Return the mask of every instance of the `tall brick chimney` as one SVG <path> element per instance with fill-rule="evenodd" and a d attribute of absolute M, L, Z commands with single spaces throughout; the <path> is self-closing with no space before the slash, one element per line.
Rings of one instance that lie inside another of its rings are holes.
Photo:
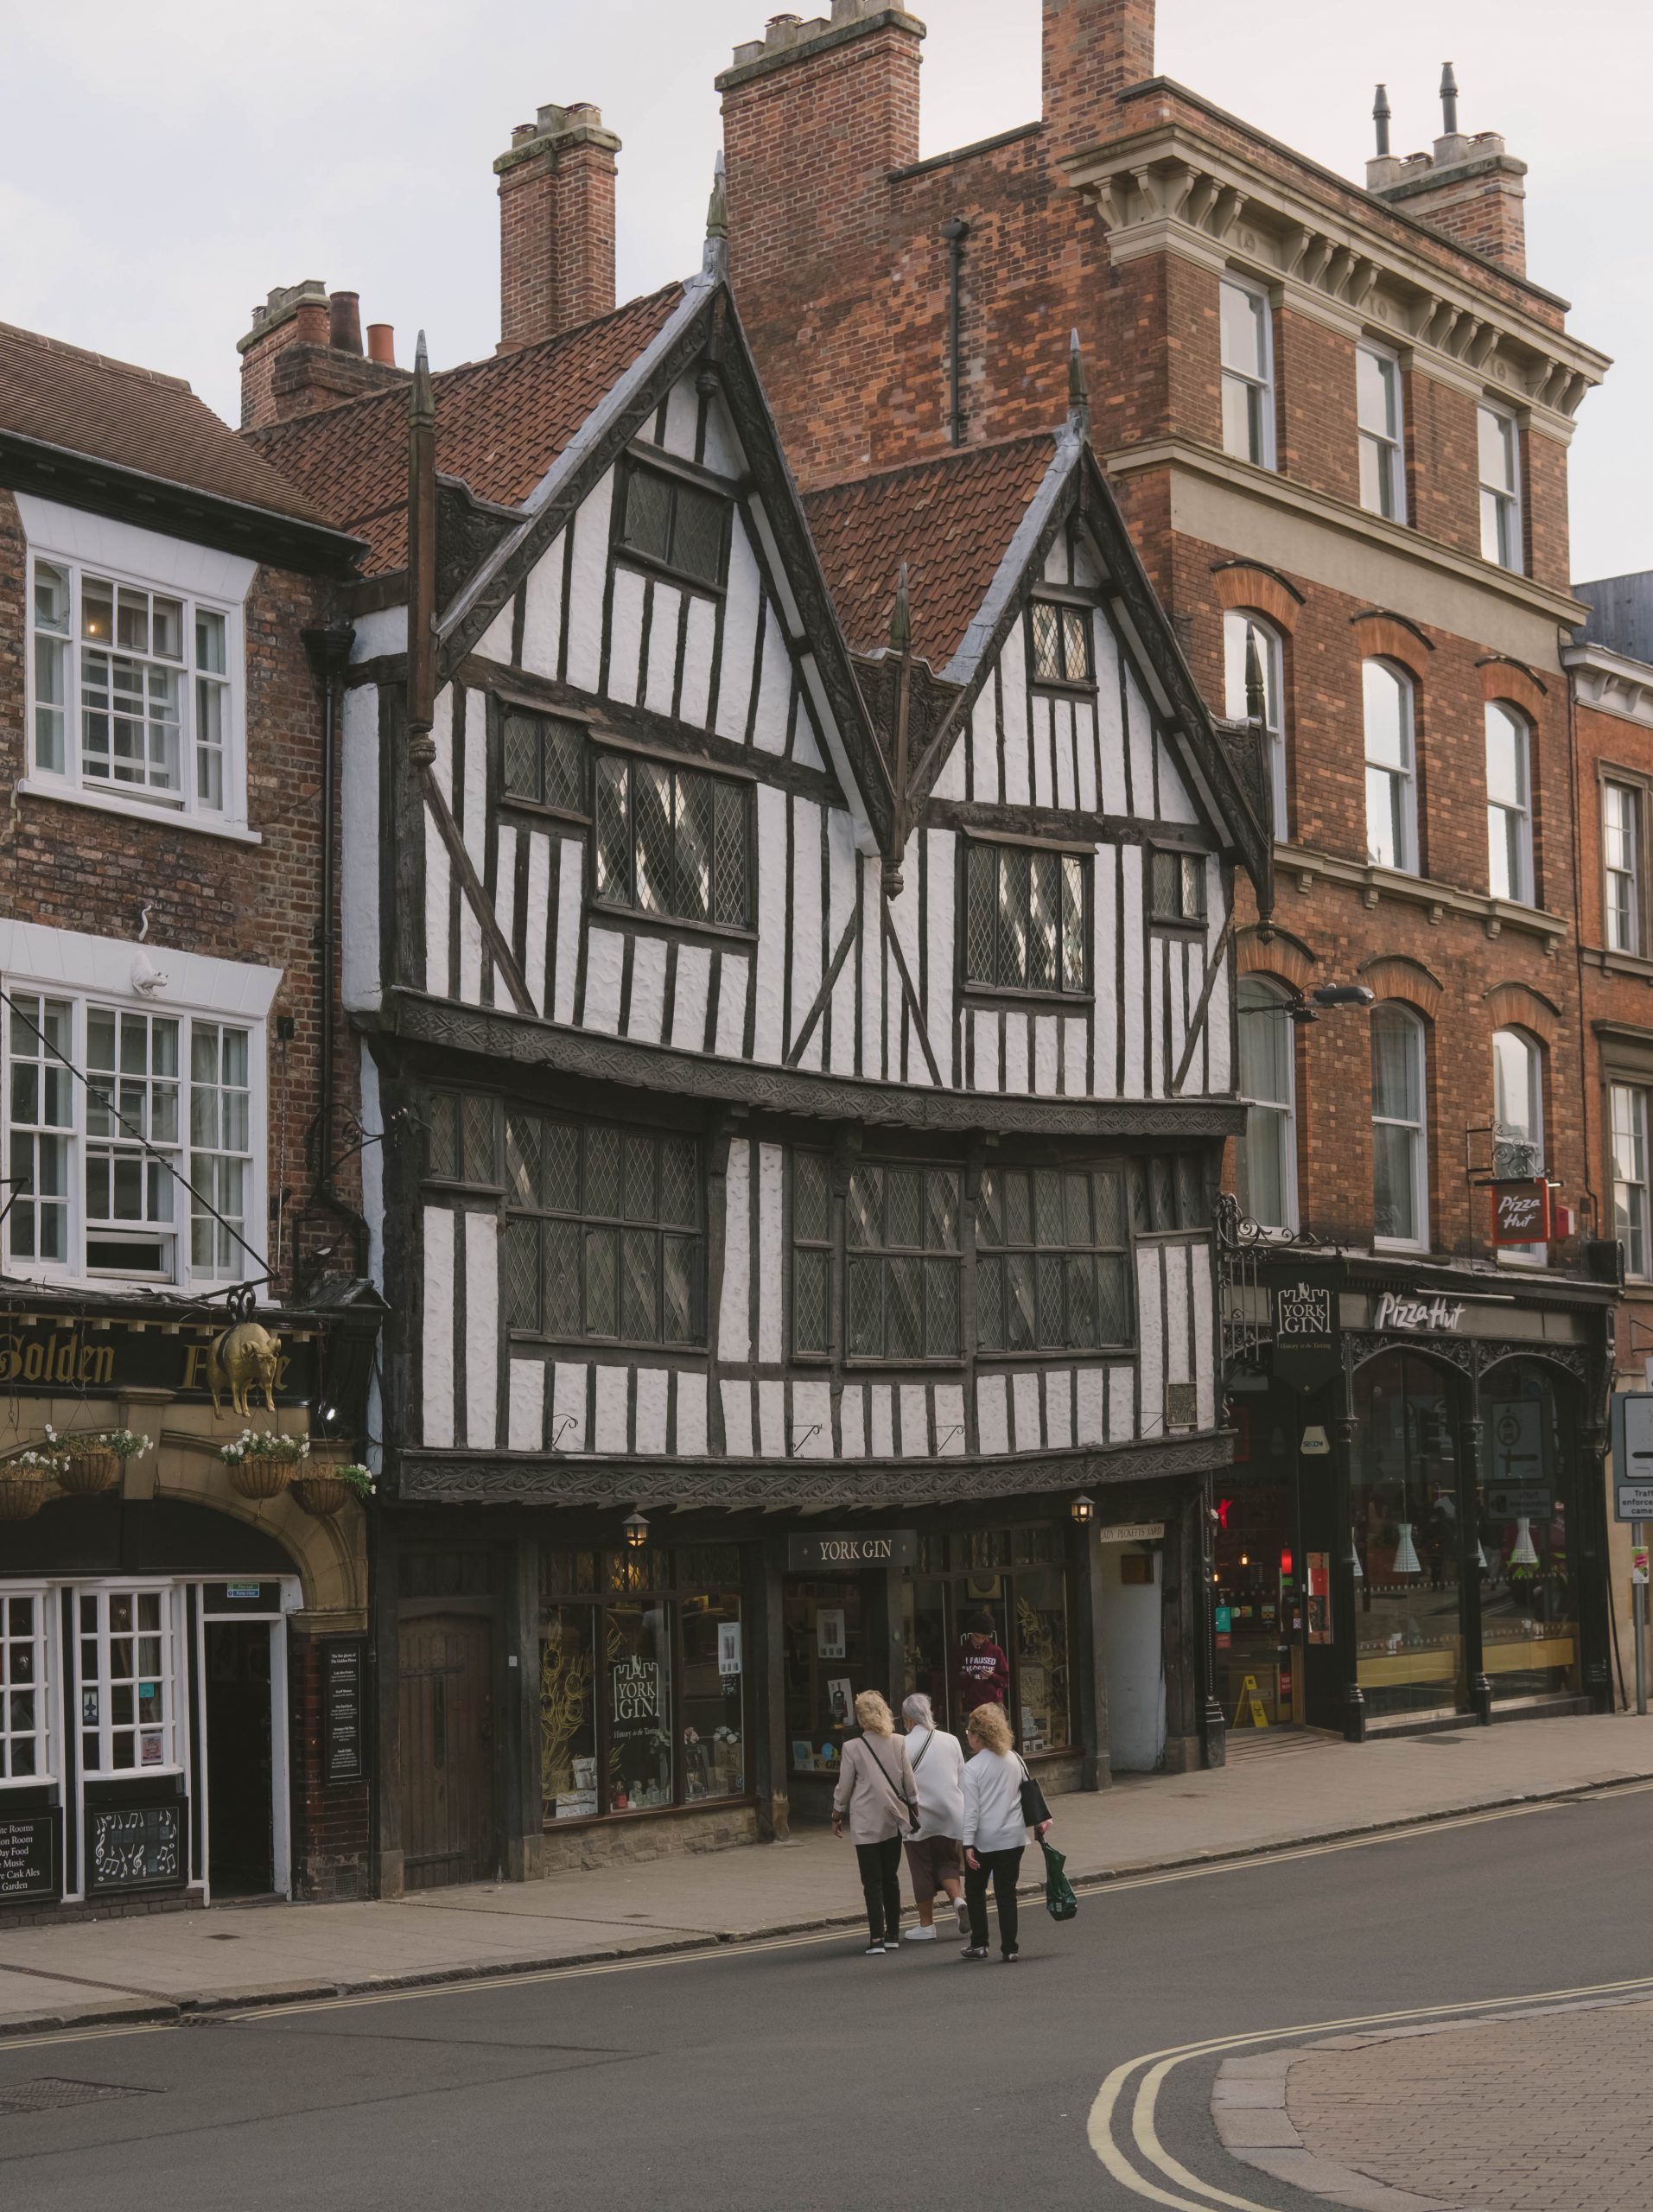
<path fill-rule="evenodd" d="M 600 108 L 584 102 L 539 107 L 536 121 L 513 129 L 511 148 L 496 161 L 501 218 L 501 335 L 498 350 L 503 353 L 537 342 L 612 310 L 615 302 L 615 160 L 621 141 L 603 127 Z"/>
<path fill-rule="evenodd" d="M 393 364 L 363 355 L 359 296 L 351 291 L 329 294 L 320 280 L 305 280 L 296 285 L 273 288 L 264 302 L 252 308 L 250 331 L 237 342 L 241 359 L 241 429 L 251 429 L 337 404 L 406 378 Z"/>
<path fill-rule="evenodd" d="M 1043 0 L 1043 114 L 1051 154 L 1059 157 L 1109 136 L 1109 111 L 1113 97 L 1124 86 L 1138 83 L 1154 74 L 1155 0 Z"/>
<path fill-rule="evenodd" d="M 1444 133 L 1434 140 L 1433 151 L 1400 158 L 1381 152 L 1367 164 L 1367 187 L 1376 196 L 1517 276 L 1526 276 L 1524 211 L 1526 165 L 1507 153 L 1504 138 L 1495 131 L 1467 136 L 1458 129 L 1459 90 L 1451 63 L 1446 65 L 1441 79 Z"/>

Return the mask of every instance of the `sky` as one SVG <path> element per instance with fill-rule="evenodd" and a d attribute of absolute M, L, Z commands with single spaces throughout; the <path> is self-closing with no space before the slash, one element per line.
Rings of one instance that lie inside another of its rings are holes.
<path fill-rule="evenodd" d="M 498 331 L 498 213 L 492 162 L 541 102 L 593 99 L 620 137 L 618 296 L 626 299 L 696 267 L 719 118 L 713 79 L 779 0 L 58 0 L 48 9 L 0 0 L 0 80 L 9 94 L 0 146 L 0 320 L 183 377 L 231 422 L 238 414 L 237 340 L 270 288 L 308 277 L 360 292 L 364 321 L 391 321 L 404 360 L 422 325 L 437 366 L 491 353 Z M 1616 358 L 1605 387 L 1585 401 L 1573 454 L 1574 575 L 1581 581 L 1653 566 L 1653 306 L 1647 239 L 1653 158 L 1643 110 L 1653 60 L 1653 11 L 1644 0 L 1574 0 L 1563 43 L 1551 0 L 1159 0 L 1159 69 L 1338 172 L 1364 177 L 1374 81 L 1389 82 L 1397 153 L 1425 148 L 1440 130 L 1436 90 L 1443 60 L 1456 63 L 1465 130 L 1498 130 L 1528 164 L 1529 266 L 1534 281 L 1572 300 L 1574 333 Z M 1039 0 L 911 0 L 926 24 L 922 150 L 935 153 L 1033 118 L 1039 111 Z M 824 0 L 793 0 L 797 13 L 827 12 Z"/>

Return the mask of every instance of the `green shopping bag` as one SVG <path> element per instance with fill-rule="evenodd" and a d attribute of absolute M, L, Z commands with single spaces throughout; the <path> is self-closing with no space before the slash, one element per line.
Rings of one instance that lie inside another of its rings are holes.
<path fill-rule="evenodd" d="M 1046 1866 L 1046 1909 L 1053 1919 L 1059 1922 L 1071 1920 L 1077 1914 L 1079 1903 L 1065 1872 L 1065 1856 L 1052 1847 L 1048 1841 L 1041 1838 L 1040 1842 Z"/>

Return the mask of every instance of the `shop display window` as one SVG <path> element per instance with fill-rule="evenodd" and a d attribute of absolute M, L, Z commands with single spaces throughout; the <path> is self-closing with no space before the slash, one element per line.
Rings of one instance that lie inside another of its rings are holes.
<path fill-rule="evenodd" d="M 79 1682 L 82 1766 L 88 1776 L 176 1767 L 173 1592 L 129 1589 L 83 1592 L 79 1598 Z"/>
<path fill-rule="evenodd" d="M 785 1700 L 790 1764 L 794 1772 L 836 1774 L 844 1742 L 855 1732 L 854 1698 L 863 1688 L 881 1686 L 869 1679 L 868 1628 L 860 1580 L 787 1580 L 785 1599 Z"/>
<path fill-rule="evenodd" d="M 558 1548 L 542 1551 L 540 1667 L 542 1793 L 544 1822 L 659 1809 L 745 1793 L 742 1625 L 739 1550 L 728 1545 L 622 1551 Z"/>
<path fill-rule="evenodd" d="M 1466 1688 L 1459 1587 L 1459 1474 L 1460 1447 L 1456 1379 L 1449 1371 L 1418 1356 L 1396 1351 L 1385 1354 L 1357 1369 L 1355 1378 L 1356 1429 L 1351 1488 L 1357 1676 L 1370 1716 L 1466 1709 Z"/>
<path fill-rule="evenodd" d="M 1580 1688 L 1575 1485 L 1558 1393 L 1551 1372 L 1540 1362 L 1513 1359 L 1493 1367 L 1481 1380 L 1482 1473 L 1477 1503 L 1478 1563 L 1481 1577 L 1482 1667 L 1495 1700 L 1574 1692 Z"/>
<path fill-rule="evenodd" d="M 38 1780 L 52 1773 L 47 1677 L 48 1642 L 45 1631 L 48 1599 L 42 1592 L 0 1596 L 0 1782 Z"/>
<path fill-rule="evenodd" d="M 1043 1523 L 1009 1528 L 965 1530 L 924 1540 L 919 1570 L 904 1585 L 905 1694 L 920 1690 L 929 1696 L 938 1719 L 962 1735 L 970 1710 L 983 1701 L 1002 1701 L 1009 1714 L 1019 1748 L 1028 1757 L 1068 1751 L 1073 1745 L 1067 1591 L 1062 1531 Z"/>

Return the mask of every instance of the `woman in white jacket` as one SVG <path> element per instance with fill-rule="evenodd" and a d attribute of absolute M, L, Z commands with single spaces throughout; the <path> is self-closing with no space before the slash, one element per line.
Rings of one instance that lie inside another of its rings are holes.
<path fill-rule="evenodd" d="M 918 1793 L 920 1824 L 904 1844 L 919 1917 L 918 1924 L 904 1931 L 906 1942 L 936 1941 L 935 1902 L 939 1891 L 958 1915 L 959 1933 L 965 1933 L 962 1851 L 963 1751 L 955 1734 L 937 1727 L 929 1696 L 918 1693 L 905 1699 L 901 1713 L 907 1730 L 905 1740 Z"/>
<path fill-rule="evenodd" d="M 1009 1722 L 1001 1705 L 983 1703 L 969 1716 L 968 1735 L 974 1754 L 964 1767 L 963 1788 L 965 1885 L 970 1941 L 961 1955 L 967 1961 L 988 1958 L 987 1892 L 991 1880 L 997 1908 L 1001 1955 L 1007 1963 L 1019 1956 L 1016 1886 L 1027 1832 L 1021 1808 L 1020 1787 L 1027 1770 L 1014 1748 Z M 1042 1838 L 1051 1823 L 1041 1822 L 1037 1832 Z"/>

